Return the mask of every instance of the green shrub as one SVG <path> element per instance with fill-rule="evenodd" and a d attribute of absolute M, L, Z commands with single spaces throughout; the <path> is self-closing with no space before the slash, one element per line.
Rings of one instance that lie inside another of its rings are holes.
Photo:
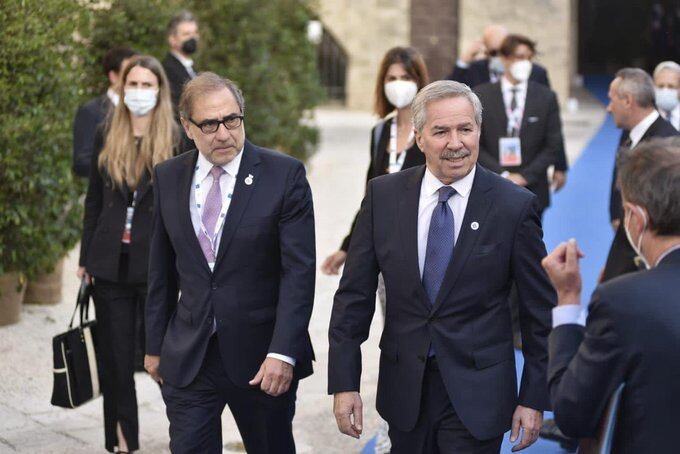
<path fill-rule="evenodd" d="M 0 131 L 0 274 L 15 271 L 22 272 L 29 278 L 39 273 L 51 270 L 60 258 L 76 244 L 79 239 L 82 209 L 79 200 L 84 188 L 74 180 L 71 171 L 71 125 L 75 110 L 80 101 L 79 92 L 82 73 L 82 45 L 76 40 L 74 32 L 81 23 L 83 8 L 74 0 L 4 0 L 0 9 Z"/>

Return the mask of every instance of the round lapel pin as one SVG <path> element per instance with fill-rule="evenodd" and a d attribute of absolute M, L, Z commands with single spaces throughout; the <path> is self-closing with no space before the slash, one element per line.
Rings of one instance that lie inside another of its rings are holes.
<path fill-rule="evenodd" d="M 475 221 L 476 222 L 472 222 L 470 226 L 472 230 L 476 230 L 475 231 L 479 229 L 479 223 Z"/>
<path fill-rule="evenodd" d="M 249 174 L 245 179 L 244 181 L 246 185 L 252 185 L 253 181 L 253 175 L 251 174 Z"/>

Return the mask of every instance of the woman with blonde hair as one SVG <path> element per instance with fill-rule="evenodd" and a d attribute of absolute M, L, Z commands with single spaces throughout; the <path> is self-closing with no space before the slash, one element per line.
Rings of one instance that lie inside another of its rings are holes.
<path fill-rule="evenodd" d="M 175 121 L 167 78 L 159 61 L 149 56 L 138 56 L 131 59 L 123 71 L 119 91 L 120 101 L 102 130 L 97 131 L 87 191 L 78 276 L 94 284 L 94 295 L 97 324 L 97 348 L 100 361 L 100 381 L 104 404 L 105 448 L 111 452 L 129 452 L 139 449 L 137 404 L 134 379 L 136 326 L 139 306 L 144 304 L 146 294 L 147 268 L 153 207 L 153 183 L 151 179 L 153 167 L 173 156 L 179 141 L 179 130 Z"/>

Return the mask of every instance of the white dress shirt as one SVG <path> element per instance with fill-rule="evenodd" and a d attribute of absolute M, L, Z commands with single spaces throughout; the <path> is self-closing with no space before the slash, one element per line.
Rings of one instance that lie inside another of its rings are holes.
<path fill-rule="evenodd" d="M 199 151 L 191 188 L 189 206 L 191 218 L 195 234 L 198 236 L 201 229 L 201 217 L 207 195 L 213 183 L 213 178 L 209 171 L 214 167 Z M 222 208 L 228 212 L 239 169 L 243 154 L 243 148 L 233 159 L 225 165 L 221 166 L 226 172 L 220 176 L 220 187 L 222 199 Z M 218 220 L 219 231 L 215 232 L 214 248 L 215 257 L 219 249 L 224 223 Z M 295 359 L 287 356 L 275 353 L 268 353 L 267 357 L 278 359 L 294 366 L 297 363 Z M 197 184 L 200 184 L 199 198 L 197 201 Z"/>
<path fill-rule="evenodd" d="M 678 104 L 674 109 L 670 111 L 670 115 L 671 116 L 667 117 L 662 113 L 661 114 L 666 120 L 670 122 L 673 127 L 677 130 L 680 131 L 680 104 Z"/>
<path fill-rule="evenodd" d="M 438 203 L 438 190 L 445 185 L 426 168 L 421 186 L 418 210 L 418 225 L 417 229 L 418 245 L 418 258 L 420 274 L 422 279 L 425 260 L 430 223 L 433 212 Z M 454 220 L 454 246 L 457 241 L 461 228 L 473 183 L 476 170 L 474 166 L 470 173 L 461 179 L 448 185 L 457 191 L 448 200 L 448 204 L 452 211 Z"/>
<path fill-rule="evenodd" d="M 501 78 L 500 84 L 506 112 L 510 111 L 511 100 L 513 96 L 512 89 L 517 89 L 516 98 L 518 111 L 523 113 L 524 111 L 526 101 L 528 82 L 526 81 L 522 82 L 514 86 L 505 76 Z"/>
<path fill-rule="evenodd" d="M 189 58 L 187 58 L 182 55 L 178 53 L 173 51 L 172 55 L 176 57 L 185 68 L 188 73 L 192 79 L 193 78 L 196 77 L 196 73 L 193 69 L 193 60 Z"/>
<path fill-rule="evenodd" d="M 630 148 L 634 148 L 640 141 L 646 132 L 653 123 L 659 118 L 660 114 L 654 109 L 652 112 L 631 129 L 629 135 L 631 142 Z"/>

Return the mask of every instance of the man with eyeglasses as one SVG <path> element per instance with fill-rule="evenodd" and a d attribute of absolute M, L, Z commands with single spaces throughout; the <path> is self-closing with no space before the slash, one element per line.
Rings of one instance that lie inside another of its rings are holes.
<path fill-rule="evenodd" d="M 185 85 L 179 107 L 183 127 L 197 148 L 157 166 L 154 171 L 155 216 L 151 248 L 146 319 L 147 327 L 147 372 L 160 383 L 170 423 L 170 450 L 174 453 L 222 453 L 221 414 L 226 404 L 230 407 L 248 453 L 295 453 L 292 425 L 298 381 L 312 374 L 313 351 L 308 331 L 314 296 L 315 270 L 315 240 L 312 196 L 302 163 L 288 156 L 253 145 L 245 139 L 244 98 L 234 82 L 209 72 L 200 74 Z"/>

